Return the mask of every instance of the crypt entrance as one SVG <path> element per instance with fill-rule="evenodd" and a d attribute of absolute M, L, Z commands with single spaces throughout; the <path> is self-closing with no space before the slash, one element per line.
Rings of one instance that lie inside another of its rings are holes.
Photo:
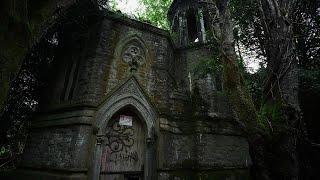
<path fill-rule="evenodd" d="M 145 153 L 146 145 L 145 130 L 145 126 L 143 122 L 139 116 L 135 111 L 133 107 L 127 107 L 117 112 L 117 113 L 112 116 L 107 125 L 106 130 L 105 139 L 102 145 L 102 150 L 100 176 L 100 180 L 142 180 L 145 162 Z"/>
<path fill-rule="evenodd" d="M 157 114 L 154 107 L 151 103 L 139 84 L 136 77 L 133 75 L 126 80 L 105 99 L 99 107 L 95 117 L 96 119 L 95 126 L 97 130 L 95 133 L 95 147 L 91 169 L 91 179 L 96 180 L 102 179 L 121 180 L 155 180 L 157 173 L 157 159 L 156 154 L 158 127 L 156 122 L 157 120 Z"/>

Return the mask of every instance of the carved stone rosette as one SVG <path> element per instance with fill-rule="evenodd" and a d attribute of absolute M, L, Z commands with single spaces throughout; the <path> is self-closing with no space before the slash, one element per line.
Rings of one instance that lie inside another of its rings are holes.
<path fill-rule="evenodd" d="M 139 67 L 145 63 L 145 53 L 143 49 L 139 46 L 131 44 L 127 45 L 122 54 L 122 58 L 124 62 L 128 63 L 128 64 L 130 67 L 130 71 L 136 71 Z"/>

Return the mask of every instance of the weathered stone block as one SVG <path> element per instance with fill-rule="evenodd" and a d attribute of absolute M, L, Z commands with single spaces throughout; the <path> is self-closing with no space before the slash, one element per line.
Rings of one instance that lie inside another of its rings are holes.
<path fill-rule="evenodd" d="M 24 153 L 22 157 L 22 167 L 30 167 L 40 169 L 53 169 L 65 171 L 86 171 L 88 168 L 89 144 L 90 136 L 92 133 L 90 126 L 83 126 L 52 127 L 40 129 L 34 129 L 30 134 Z"/>

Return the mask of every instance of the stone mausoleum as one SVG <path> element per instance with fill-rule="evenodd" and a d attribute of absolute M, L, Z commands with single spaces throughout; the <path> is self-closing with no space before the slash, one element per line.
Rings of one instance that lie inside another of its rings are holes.
<path fill-rule="evenodd" d="M 172 33 L 132 19 L 121 16 L 115 16 L 111 11 L 93 25 L 88 27 L 87 36 L 82 42 L 68 40 L 70 49 L 66 49 L 58 56 L 51 70 L 45 87 L 41 90 L 42 94 L 39 104 L 41 110 L 33 117 L 31 132 L 17 174 L 26 179 L 45 179 L 140 180 L 242 180 L 249 179 L 249 168 L 251 163 L 247 142 L 237 122 L 230 104 L 224 94 L 219 74 L 200 75 L 195 71 L 199 63 L 211 58 L 210 38 L 207 34 L 208 26 L 211 21 L 208 9 L 214 10 L 214 6 L 206 1 L 194 0 L 174 0 L 167 15 Z"/>

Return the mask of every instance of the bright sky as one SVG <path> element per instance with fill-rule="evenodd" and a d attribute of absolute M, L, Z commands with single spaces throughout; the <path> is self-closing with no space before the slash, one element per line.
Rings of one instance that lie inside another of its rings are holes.
<path fill-rule="evenodd" d="M 116 8 L 123 12 L 124 13 L 130 15 L 136 15 L 138 12 L 143 11 L 144 11 L 144 8 L 142 4 L 139 0 L 116 0 L 117 3 Z"/>

